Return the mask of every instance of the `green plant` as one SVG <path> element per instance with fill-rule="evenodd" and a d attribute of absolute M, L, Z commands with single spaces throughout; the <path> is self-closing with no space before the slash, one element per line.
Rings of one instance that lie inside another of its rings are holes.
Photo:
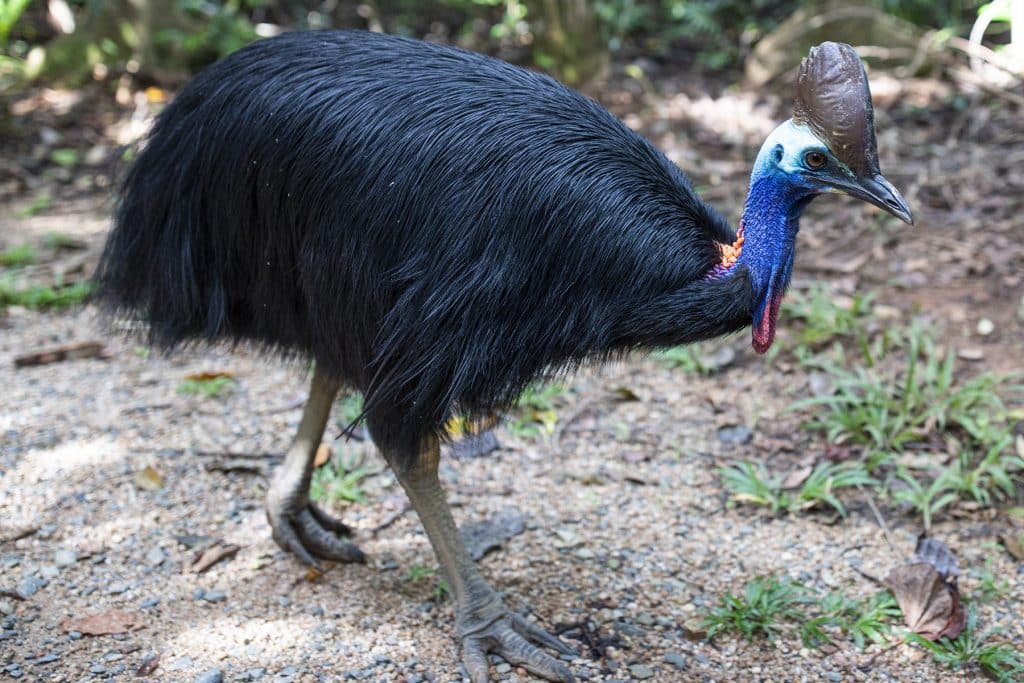
<path fill-rule="evenodd" d="M 46 287 L 35 285 L 24 288 L 18 288 L 12 278 L 0 278 L 0 307 L 11 305 L 20 306 L 34 310 L 58 310 L 70 307 L 81 303 L 87 298 L 91 291 L 91 285 L 84 281 L 61 287 Z"/>
<path fill-rule="evenodd" d="M 0 253 L 0 266 L 9 267 L 18 267 L 30 265 L 36 262 L 37 256 L 35 248 L 29 244 L 22 244 L 7 248 Z"/>
<path fill-rule="evenodd" d="M 956 458 L 950 466 L 942 471 L 938 478 L 947 489 L 954 491 L 959 498 L 967 497 L 976 502 L 987 506 L 995 499 L 1005 499 L 1013 496 L 1016 491 L 1016 479 L 1020 478 L 1019 472 L 1024 468 L 1024 459 L 1010 452 L 1013 442 L 1013 434 L 1007 430 L 992 444 L 979 462 L 973 463 L 973 453 L 971 449 L 961 448 Z"/>
<path fill-rule="evenodd" d="M 679 369 L 688 374 L 706 376 L 715 373 L 715 368 L 703 363 L 702 359 L 703 355 L 700 343 L 682 346 L 674 347 L 658 352 L 655 356 L 660 359 L 667 368 L 674 369 Z"/>
<path fill-rule="evenodd" d="M 904 449 L 908 443 L 925 440 L 930 434 L 957 429 L 963 430 L 975 440 L 986 444 L 991 441 L 1006 422 L 1006 410 L 1000 393 L 1019 389 L 1019 385 L 1010 383 L 1008 377 L 985 373 L 962 383 L 957 382 L 954 375 L 955 351 L 951 346 L 944 354 L 940 353 L 930 335 L 920 328 L 910 328 L 905 337 L 906 363 L 894 374 L 884 374 L 878 370 L 859 367 L 851 371 L 835 362 L 821 364 L 833 377 L 836 393 L 800 400 L 789 409 L 814 408 L 818 410 L 805 425 L 809 429 L 824 432 L 830 441 L 865 446 L 869 472 Z"/>
<path fill-rule="evenodd" d="M 405 579 L 406 583 L 415 583 L 436 574 L 436 569 L 432 567 L 428 567 L 420 564 L 413 564 L 409 569 L 408 573 Z"/>
<path fill-rule="evenodd" d="M 781 478 L 771 476 L 763 465 L 754 466 L 745 462 L 720 470 L 725 488 L 731 492 L 733 501 L 770 506 L 772 514 L 812 508 L 824 503 L 845 517 L 845 508 L 835 493 L 839 489 L 876 483 L 859 463 L 820 463 L 814 468 L 798 490 L 792 492 L 783 490 Z"/>
<path fill-rule="evenodd" d="M 990 602 L 1009 593 L 1010 589 L 1010 585 L 1005 577 L 999 577 L 994 573 L 992 559 L 986 556 L 984 563 L 984 568 L 976 571 L 979 581 L 977 592 L 978 599 L 982 602 Z"/>
<path fill-rule="evenodd" d="M 862 650 L 868 642 L 879 643 L 885 642 L 891 630 L 891 624 L 897 622 L 901 614 L 897 603 L 889 591 L 882 591 L 867 598 L 859 600 L 851 600 L 839 593 L 829 593 L 819 603 L 820 613 L 801 624 L 801 636 L 804 643 L 811 646 L 818 646 L 834 642 L 828 631 L 834 630 L 841 631 L 851 638 L 857 648 Z"/>
<path fill-rule="evenodd" d="M 52 231 L 46 234 L 44 242 L 48 248 L 55 250 L 78 247 L 81 243 L 73 237 L 56 231 Z M 45 198 L 46 204 L 43 208 L 49 205 L 50 199 L 49 195 L 39 195 L 33 203 L 33 205 L 38 201 Z"/>
<path fill-rule="evenodd" d="M 343 428 L 347 428 L 354 425 L 362 418 L 364 401 L 361 393 L 349 393 L 338 400 L 340 407 L 340 415 L 338 419 L 339 426 Z"/>
<path fill-rule="evenodd" d="M 18 211 L 16 214 L 19 218 L 24 218 L 34 216 L 51 207 L 53 203 L 52 195 L 45 191 L 36 195 L 28 205 Z"/>
<path fill-rule="evenodd" d="M 0 49 L 6 48 L 11 30 L 29 4 L 29 0 L 0 0 Z"/>
<path fill-rule="evenodd" d="M 367 499 L 362 486 L 365 479 L 372 473 L 370 469 L 360 464 L 358 455 L 354 455 L 350 458 L 346 458 L 335 455 L 328 463 L 313 472 L 310 487 L 310 496 L 312 500 L 319 502 L 336 502 L 345 501 L 355 503 L 365 503 Z"/>
<path fill-rule="evenodd" d="M 828 342 L 842 338 L 852 339 L 865 357 L 870 360 L 868 345 L 870 333 L 869 327 L 872 317 L 872 303 L 875 297 L 874 293 L 854 295 L 847 305 L 840 304 L 827 285 L 816 283 L 805 290 L 794 291 L 784 302 L 780 313 L 782 317 L 796 322 L 796 346 L 818 347 Z"/>
<path fill-rule="evenodd" d="M 782 630 L 785 621 L 802 619 L 806 613 L 799 607 L 811 600 L 804 586 L 785 578 L 759 577 L 747 582 L 741 595 L 735 595 L 730 592 L 720 598 L 719 603 L 705 615 L 704 624 L 709 639 L 724 633 L 736 633 L 750 640 L 757 636 L 772 638 Z"/>
<path fill-rule="evenodd" d="M 993 636 L 1000 632 L 1002 628 L 992 628 L 980 634 L 977 631 L 977 616 L 973 607 L 969 609 L 965 627 L 962 633 L 956 639 L 942 638 L 935 641 L 930 641 L 914 633 L 907 634 L 906 639 L 928 651 L 935 661 L 951 669 L 972 668 L 979 668 L 990 677 L 1000 683 L 1011 683 L 1018 682 L 1024 678 L 1024 655 L 1007 642 L 990 642 Z"/>
<path fill-rule="evenodd" d="M 201 395 L 207 397 L 214 397 L 219 396 L 227 392 L 234 384 L 234 380 L 230 377 L 221 375 L 205 378 L 188 378 L 182 381 L 178 386 L 178 392 L 182 394 L 191 395 Z"/>
<path fill-rule="evenodd" d="M 546 385 L 532 385 L 526 388 L 517 400 L 513 410 L 512 421 L 508 426 L 509 431 L 522 438 L 533 438 L 543 434 L 552 434 L 558 419 L 556 404 L 557 400 L 568 394 L 567 389 L 559 384 L 548 384 Z"/>
<path fill-rule="evenodd" d="M 896 501 L 909 504 L 917 511 L 922 514 L 925 531 L 930 529 L 933 516 L 944 507 L 957 500 L 956 492 L 949 490 L 948 486 L 940 477 L 935 479 L 927 486 L 923 485 L 905 469 L 900 469 L 896 476 L 906 484 L 906 488 L 896 490 L 892 495 Z"/>

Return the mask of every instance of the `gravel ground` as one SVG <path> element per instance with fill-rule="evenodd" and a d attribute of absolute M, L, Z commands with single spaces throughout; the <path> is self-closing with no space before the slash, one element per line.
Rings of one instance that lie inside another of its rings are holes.
<path fill-rule="evenodd" d="M 460 680 L 449 604 L 434 601 L 432 582 L 408 581 L 410 567 L 434 565 L 429 546 L 412 511 L 387 525 L 403 507 L 397 484 L 385 471 L 368 482 L 369 503 L 344 510 L 370 560 L 366 566 L 337 566 L 317 580 L 273 544 L 262 510 L 263 470 L 285 449 L 298 420 L 306 382 L 299 366 L 270 362 L 243 352 L 189 351 L 171 358 L 141 358 L 129 341 L 108 340 L 109 357 L 14 370 L 12 357 L 28 349 L 103 337 L 89 311 L 58 315 L 13 311 L 0 338 L 0 384 L 7 388 L 1 420 L 4 530 L 39 527 L 33 534 L 0 546 L 0 586 L 19 588 L 26 600 L 2 599 L 2 669 L 11 679 L 63 681 L 127 678 L 146 664 L 157 666 L 145 678 L 166 681 Z M 558 440 L 523 441 L 500 429 L 501 450 L 479 459 L 446 459 L 442 474 L 461 523 L 514 507 L 526 520 L 526 531 L 483 560 L 483 570 L 510 602 L 552 626 L 591 620 L 612 645 L 604 659 L 577 658 L 571 665 L 584 680 L 683 680 L 901 681 L 972 680 L 943 672 L 911 649 L 899 648 L 868 662 L 874 652 L 806 650 L 792 637 L 773 645 L 720 638 L 713 644 L 686 637 L 698 611 L 756 574 L 785 574 L 819 588 L 856 596 L 877 590 L 857 570 L 879 577 L 904 559 L 890 549 L 865 506 L 853 500 L 846 520 L 811 514 L 772 520 L 749 509 L 726 509 L 714 465 L 810 447 L 779 409 L 804 388 L 777 371 L 758 372 L 753 360 L 741 358 L 739 367 L 716 379 L 694 379 L 645 358 L 575 375 Z M 1006 555 L 996 557 L 994 570 L 1012 583 L 1012 599 L 982 610 L 983 623 L 1000 622 L 1017 643 L 1024 639 L 1020 621 L 1023 574 Z M 936 527 L 966 566 L 978 565 L 996 531 L 981 518 Z M 64 630 L 62 621 L 116 609 L 132 614 L 141 627 L 127 634 L 90 637 Z M 238 381 L 227 396 L 200 399 L 175 392 L 184 375 L 204 371 L 231 371 Z M 195 552 L 178 539 L 189 535 L 215 537 L 242 548 L 201 575 L 190 571 Z M 909 556 L 915 536 L 911 521 L 896 518 L 894 534 Z M 499 680 L 530 680 L 521 672 L 502 664 Z M 620 386 L 628 386 L 641 400 L 622 400 Z M 154 470 L 163 480 L 158 489 L 145 479 Z M 337 449 L 367 448 L 338 441 Z M 239 457 L 252 469 L 236 470 Z"/>

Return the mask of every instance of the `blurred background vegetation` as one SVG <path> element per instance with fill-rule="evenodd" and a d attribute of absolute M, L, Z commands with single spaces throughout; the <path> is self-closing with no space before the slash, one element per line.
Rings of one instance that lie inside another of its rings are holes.
<path fill-rule="evenodd" d="M 15 90 L 30 82 L 76 86 L 90 80 L 115 83 L 127 77 L 138 85 L 176 85 L 200 68 L 256 39 L 292 29 L 355 27 L 454 43 L 549 71 L 570 83 L 579 84 L 602 77 L 614 55 L 668 60 L 706 71 L 736 74 L 760 41 L 790 24 L 799 28 L 803 41 L 784 31 L 780 45 L 790 46 L 799 54 L 818 39 L 815 24 L 830 16 L 863 44 L 893 45 L 893 35 L 898 35 L 897 47 L 911 48 L 922 37 L 967 36 L 983 8 L 990 8 L 988 41 L 1009 43 L 1011 7 L 1020 0 L 934 2 L 930 0 L 869 0 L 852 3 L 830 3 L 817 0 L 441 0 L 380 0 L 356 2 L 325 0 L 0 0 L 0 92 Z"/>

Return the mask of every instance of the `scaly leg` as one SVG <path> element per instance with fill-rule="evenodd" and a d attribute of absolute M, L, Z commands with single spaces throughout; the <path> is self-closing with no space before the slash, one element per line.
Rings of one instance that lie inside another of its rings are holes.
<path fill-rule="evenodd" d="M 316 452 L 322 438 L 334 399 L 340 386 L 339 382 L 329 378 L 317 367 L 314 372 L 310 391 L 296 435 L 284 461 L 275 473 L 267 495 L 266 506 L 267 517 L 272 529 L 274 541 L 284 549 L 295 554 L 303 561 L 319 569 L 317 558 L 340 562 L 365 562 L 365 556 L 355 544 L 342 539 L 351 536 L 351 529 L 323 511 L 309 500 L 309 488 Z"/>
<path fill-rule="evenodd" d="M 541 645 L 565 654 L 576 654 L 571 648 L 533 623 L 506 608 L 497 594 L 482 577 L 472 560 L 453 519 L 438 477 L 439 448 L 436 439 L 429 439 L 411 466 L 405 469 L 397 466 L 402 460 L 388 458 L 420 519 L 436 554 L 456 603 L 456 634 L 462 642 L 462 658 L 473 683 L 485 683 L 489 680 L 487 652 L 494 652 L 512 664 L 521 666 L 538 676 L 551 681 L 570 683 L 576 680 L 566 666 L 535 645 Z"/>

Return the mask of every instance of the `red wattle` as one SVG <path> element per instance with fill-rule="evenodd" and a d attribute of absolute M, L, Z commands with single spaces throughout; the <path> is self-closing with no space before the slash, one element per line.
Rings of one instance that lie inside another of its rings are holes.
<path fill-rule="evenodd" d="M 756 353 L 763 354 L 769 350 L 774 340 L 778 315 L 784 293 L 776 291 L 772 293 L 759 322 L 752 330 L 752 346 Z"/>

